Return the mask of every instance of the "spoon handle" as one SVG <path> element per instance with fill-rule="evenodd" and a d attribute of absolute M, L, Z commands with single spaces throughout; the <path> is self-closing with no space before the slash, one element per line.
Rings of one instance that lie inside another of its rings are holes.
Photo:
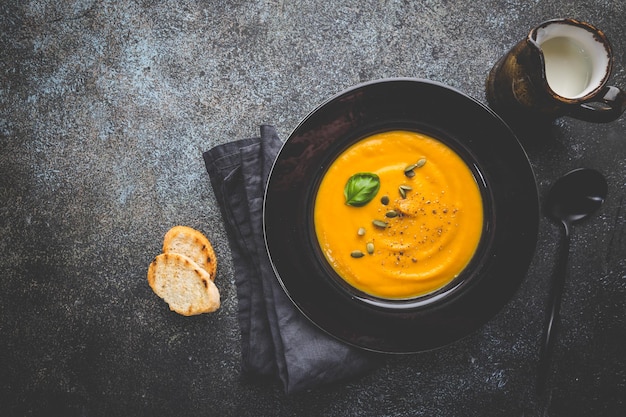
<path fill-rule="evenodd" d="M 546 388 L 547 379 L 550 368 L 550 362 L 554 346 L 561 302 L 564 286 L 567 274 L 567 268 L 570 245 L 570 227 L 567 222 L 563 222 L 564 230 L 564 234 L 558 256 L 558 261 L 553 278 L 548 300 L 548 307 L 546 320 L 541 347 L 537 379 L 537 392 L 542 395 Z"/>

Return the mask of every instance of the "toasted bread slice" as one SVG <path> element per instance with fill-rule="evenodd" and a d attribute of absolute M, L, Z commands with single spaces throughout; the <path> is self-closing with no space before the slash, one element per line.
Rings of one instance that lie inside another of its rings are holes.
<path fill-rule="evenodd" d="M 217 267 L 217 259 L 213 247 L 207 238 L 199 231 L 187 226 L 173 226 L 165 235 L 163 245 L 163 253 L 178 253 L 186 256 L 190 258 L 211 275 L 211 281 L 215 279 Z"/>
<path fill-rule="evenodd" d="M 157 256 L 149 266 L 147 278 L 150 286 L 156 294 L 167 302 L 171 310 L 183 315 L 188 316 L 213 312 L 220 307 L 220 295 L 208 272 L 201 268 L 191 259 L 187 256 L 175 253 L 165 253 Z"/>

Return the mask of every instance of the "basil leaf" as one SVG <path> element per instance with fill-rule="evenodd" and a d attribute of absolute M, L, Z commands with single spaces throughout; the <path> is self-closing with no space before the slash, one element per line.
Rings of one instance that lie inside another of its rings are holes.
<path fill-rule="evenodd" d="M 345 186 L 344 191 L 344 195 L 346 200 L 346 204 L 357 207 L 363 206 L 372 200 L 376 195 L 380 187 L 380 180 L 377 174 L 371 173 L 358 173 L 350 177 Z"/>

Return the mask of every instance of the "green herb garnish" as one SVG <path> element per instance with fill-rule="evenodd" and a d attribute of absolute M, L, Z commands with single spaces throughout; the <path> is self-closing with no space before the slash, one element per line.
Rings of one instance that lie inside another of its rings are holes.
<path fill-rule="evenodd" d="M 350 177 L 345 186 L 344 191 L 344 195 L 346 200 L 346 204 L 357 207 L 363 206 L 372 200 L 376 195 L 380 187 L 380 180 L 377 174 L 371 173 L 358 173 Z"/>

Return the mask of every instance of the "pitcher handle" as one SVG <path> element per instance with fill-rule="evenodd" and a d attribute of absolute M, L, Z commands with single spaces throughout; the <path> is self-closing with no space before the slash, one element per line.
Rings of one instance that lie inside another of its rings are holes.
<path fill-rule="evenodd" d="M 573 108 L 570 114 L 574 118 L 590 122 L 605 123 L 613 121 L 620 117 L 626 109 L 626 93 L 618 87 L 610 86 L 606 86 L 601 90 L 597 96 L 587 102 L 579 104 Z"/>

